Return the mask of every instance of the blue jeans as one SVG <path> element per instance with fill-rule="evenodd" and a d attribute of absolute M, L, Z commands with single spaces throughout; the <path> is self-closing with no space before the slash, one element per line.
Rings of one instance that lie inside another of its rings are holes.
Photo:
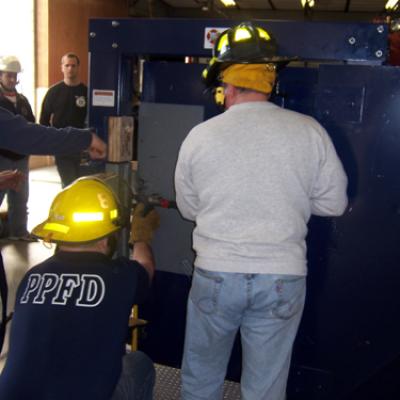
<path fill-rule="evenodd" d="M 19 191 L 10 190 L 4 190 L 0 191 L 0 206 L 3 201 L 6 194 L 7 194 L 8 209 L 8 229 L 7 236 L 14 236 L 19 237 L 27 235 L 27 205 L 29 194 L 29 169 L 28 165 L 29 161 L 28 157 L 18 160 L 12 160 L 6 157 L 0 156 L 0 170 L 13 170 L 17 169 L 25 175 L 23 182 L 21 184 Z M 7 229 L 2 226 L 3 231 Z"/>
<path fill-rule="evenodd" d="M 213 272 L 195 268 L 188 303 L 186 331 L 182 369 L 182 400 L 213 400 L 222 399 L 223 385 L 230 355 L 236 334 L 240 328 L 242 351 L 241 400 L 284 400 L 293 343 L 297 332 L 304 305 L 306 286 L 305 276 L 226 273 Z"/>
<path fill-rule="evenodd" d="M 121 375 L 111 400 L 152 400 L 153 396 L 153 391 L 155 380 L 155 371 L 153 363 L 147 355 L 140 351 L 136 351 L 131 353 L 126 354 L 123 359 L 123 365 Z"/>

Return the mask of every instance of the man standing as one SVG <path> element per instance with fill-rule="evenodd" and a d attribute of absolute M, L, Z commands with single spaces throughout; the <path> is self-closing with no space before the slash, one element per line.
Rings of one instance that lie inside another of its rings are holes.
<path fill-rule="evenodd" d="M 58 251 L 47 260 L 29 270 L 22 280 L 17 292 L 16 303 L 10 337 L 10 347 L 5 367 L 0 377 L 0 398 L 11 400 L 24 399 L 95 400 L 151 400 L 155 374 L 152 362 L 143 352 L 125 353 L 125 343 L 128 331 L 128 321 L 133 305 L 143 302 L 147 295 L 154 272 L 154 261 L 151 248 L 152 237 L 159 224 L 158 214 L 153 210 L 143 217 L 144 204 L 137 205 L 133 215 L 131 237 L 134 246 L 131 260 L 123 257 L 112 258 L 116 241 L 116 233 L 125 223 L 116 197 L 107 185 L 96 177 L 86 177 L 78 180 L 57 195 L 50 209 L 48 219 L 33 229 L 32 233 L 46 242 L 58 243 Z"/>
<path fill-rule="evenodd" d="M 27 205 L 29 193 L 29 157 L 2 148 L 0 151 L 0 170 L 19 170 L 24 176 L 20 182 L 18 191 L 12 188 L 0 191 L 0 205 L 7 193 L 8 204 L 8 226 L 3 226 L 2 236 L 7 237 L 12 240 L 31 240 L 27 230 Z M 18 75 L 21 71 L 21 65 L 18 59 L 14 56 L 6 56 L 0 58 L 0 106 L 14 114 L 23 116 L 28 122 L 36 122 L 30 105 L 26 97 L 16 91 L 16 86 L 18 83 Z"/>
<path fill-rule="evenodd" d="M 68 53 L 61 58 L 61 68 L 64 78 L 62 81 L 52 86 L 48 91 L 43 101 L 40 119 L 40 124 L 58 128 L 69 127 L 84 128 L 87 109 L 87 88 L 84 84 L 80 82 L 79 73 L 80 60 L 76 54 Z M 81 153 L 75 153 L 55 157 L 56 164 L 62 183 L 63 188 L 79 177 L 79 173 Z"/>
<path fill-rule="evenodd" d="M 276 56 L 276 44 L 268 32 L 249 23 L 244 23 L 223 33 L 215 45 L 214 57 L 202 75 L 208 86 L 223 84 L 226 112 L 194 127 L 181 146 L 175 173 L 177 204 L 182 216 L 196 223 L 193 234 L 193 246 L 196 253 L 195 268 L 188 303 L 186 332 L 182 370 L 182 400 L 222 400 L 222 389 L 230 354 L 236 333 L 240 330 L 242 347 L 241 395 L 243 400 L 284 400 L 292 348 L 303 310 L 305 294 L 307 222 L 312 214 L 323 216 L 337 216 L 343 213 L 347 204 L 347 179 L 329 136 L 321 125 L 311 117 L 281 108 L 267 101 L 274 86 L 277 65 L 289 61 Z"/>

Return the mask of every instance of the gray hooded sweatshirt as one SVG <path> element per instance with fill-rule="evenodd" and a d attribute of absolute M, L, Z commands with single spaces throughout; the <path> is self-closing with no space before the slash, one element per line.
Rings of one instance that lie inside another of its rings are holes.
<path fill-rule="evenodd" d="M 330 138 L 322 126 L 311 117 L 281 108 L 269 102 L 248 102 L 232 106 L 225 112 L 194 127 L 183 142 L 180 150 L 175 173 L 176 198 L 179 209 L 184 218 L 195 221 L 196 226 L 193 232 L 193 247 L 196 252 L 195 266 L 211 271 L 249 273 L 306 275 L 306 246 L 307 222 L 312 214 L 320 216 L 340 216 L 347 206 L 347 178 Z"/>

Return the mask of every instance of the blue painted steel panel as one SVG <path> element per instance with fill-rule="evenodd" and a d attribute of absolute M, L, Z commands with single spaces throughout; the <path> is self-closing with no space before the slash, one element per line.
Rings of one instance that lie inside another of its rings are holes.
<path fill-rule="evenodd" d="M 318 68 L 287 68 L 280 74 L 279 89 L 272 100 L 282 106 L 312 115 L 323 124 L 331 136 L 349 177 L 350 208 L 344 217 L 337 219 L 312 218 L 309 225 L 308 250 L 309 263 L 308 294 L 305 312 L 295 347 L 288 399 L 359 400 L 360 387 L 369 382 L 368 391 L 364 390 L 362 399 L 390 398 L 377 395 L 380 390 L 373 378 L 377 372 L 388 371 L 400 358 L 400 323 L 396 317 L 400 306 L 397 285 L 400 280 L 398 234 L 400 226 L 399 129 L 400 69 L 395 67 L 368 66 L 367 63 L 382 62 L 386 57 L 387 30 L 373 24 L 336 24 L 309 22 L 257 21 L 278 37 L 281 55 L 297 55 L 308 59 L 364 61 L 364 65 L 325 65 Z M 96 35 L 90 38 L 91 64 L 90 88 L 115 90 L 116 102 L 115 107 L 93 107 L 90 101 L 90 124 L 106 131 L 106 116 L 135 113 L 131 103 L 133 89 L 130 81 L 132 62 L 138 55 L 152 55 L 167 59 L 179 56 L 209 56 L 211 51 L 202 49 L 205 26 L 231 26 L 239 21 L 137 20 L 117 20 L 114 28 L 111 20 L 91 20 L 89 29 Z M 157 272 L 154 301 L 143 310 L 151 323 L 141 345 L 157 361 L 179 366 L 183 336 L 185 303 L 190 283 L 189 277 L 167 272 Z M 204 106 L 206 119 L 217 112 L 208 94 L 203 98 L 199 76 L 202 66 L 168 62 L 156 63 L 146 62 L 143 99 L 147 102 Z M 240 372 L 239 349 L 237 344 L 229 369 L 230 378 L 237 378 Z M 156 173 L 160 167 L 148 152 L 139 156 L 148 160 L 148 166 Z M 399 392 L 389 399 L 399 398 Z M 172 186 L 172 176 L 167 181 Z"/>
<path fill-rule="evenodd" d="M 310 115 L 312 115 L 314 111 L 314 99 L 317 91 L 318 75 L 318 68 L 295 68 L 289 67 L 282 70 L 279 74 L 277 83 L 275 87 L 275 91 L 271 97 L 271 101 L 282 107 L 287 108 Z"/>
<path fill-rule="evenodd" d="M 200 105 L 204 106 L 204 120 L 220 112 L 220 108 L 218 108 L 213 100 L 213 95 L 211 91 L 205 91 L 204 86 L 200 78 L 205 65 L 197 64 L 171 63 L 162 62 L 147 62 L 144 64 L 143 89 L 142 101 L 149 102 L 173 104 Z"/>
<path fill-rule="evenodd" d="M 168 59 L 179 56 L 211 56 L 211 49 L 204 49 L 204 31 L 206 27 L 229 27 L 240 22 L 231 20 L 189 20 L 159 19 L 155 20 L 131 19 L 91 19 L 89 30 L 90 73 L 89 80 L 89 124 L 98 130 L 99 134 L 103 139 L 107 139 L 107 131 L 106 118 L 111 115 L 135 115 L 136 111 L 131 103 L 134 89 L 131 81 L 132 63 L 140 56 L 156 56 Z M 365 61 L 375 63 L 383 63 L 387 56 L 387 27 L 381 24 L 359 23 L 334 23 L 277 21 L 255 20 L 257 24 L 266 28 L 275 36 L 280 46 L 279 54 L 290 56 L 297 56 L 305 60 Z M 115 91 L 115 105 L 111 107 L 93 106 L 92 89 Z"/>
<path fill-rule="evenodd" d="M 338 399 L 345 398 L 358 399 L 354 393 L 357 387 L 364 385 L 378 373 L 400 357 L 400 322 L 394 316 L 400 308 L 400 299 L 397 294 L 397 285 L 400 280 L 398 235 L 400 230 L 399 208 L 400 200 L 399 154 L 400 146 L 398 102 L 400 91 L 400 69 L 393 67 L 343 66 L 321 66 L 318 76 L 313 114 L 323 124 L 330 134 L 349 177 L 350 206 L 347 213 L 342 218 L 334 219 L 311 218 L 309 240 L 309 290 L 304 317 L 298 336 L 294 360 L 296 364 L 312 367 L 313 375 L 310 386 L 322 379 L 330 388 L 323 397 L 311 397 L 312 390 L 308 387 L 308 398 Z M 363 399 L 378 398 L 376 394 L 379 388 L 370 386 L 371 394 L 363 393 Z M 379 390 L 394 390 L 391 386 Z"/>
<path fill-rule="evenodd" d="M 370 380 L 372 376 L 400 356 L 400 322 L 393 318 L 400 306 L 400 299 L 397 295 L 397 284 L 400 280 L 400 270 L 396 267 L 400 256 L 398 243 L 400 198 L 399 155 L 400 146 L 398 102 L 400 98 L 400 69 L 392 67 L 350 66 L 330 65 L 314 69 L 288 68 L 280 74 L 279 92 L 273 99 L 288 108 L 312 115 L 323 124 L 331 136 L 349 177 L 350 208 L 344 217 L 335 219 L 313 217 L 309 224 L 308 251 L 309 262 L 308 295 L 304 316 L 296 343 L 287 399 L 332 400 L 350 398 L 355 390 Z M 155 322 L 158 331 L 149 328 L 143 347 L 153 356 L 178 367 L 183 343 L 176 343 L 176 337 L 183 338 L 183 325 L 181 320 L 190 283 L 185 277 L 178 295 L 162 289 L 165 296 L 156 303 L 158 315 Z M 146 70 L 146 78 L 151 82 L 144 86 L 150 91 L 143 94 L 147 101 L 194 104 L 202 101 L 197 84 L 199 66 L 189 65 L 178 67 L 173 63 L 154 63 Z M 162 327 L 159 319 L 178 319 L 176 327 L 168 325 L 168 335 L 176 345 L 175 351 L 165 349 L 158 353 L 152 347 L 162 340 L 159 332 L 166 332 L 167 326 Z M 240 371 L 240 345 L 236 344 L 228 373 L 230 378 L 238 379 Z M 160 280 L 172 280 L 176 284 L 181 279 L 173 274 L 161 273 Z M 152 162 L 153 173 L 158 170 L 157 162 L 151 154 L 141 154 Z M 145 310 L 154 318 L 155 309 Z M 169 303 L 181 305 L 171 310 Z M 178 89 L 180 82 L 185 82 L 183 90 Z M 364 392 L 363 400 L 369 399 Z"/>
<path fill-rule="evenodd" d="M 198 19 L 194 20 L 172 19 L 91 19 L 89 27 L 90 32 L 89 41 L 90 52 L 104 52 L 113 51 L 132 54 L 173 56 L 211 56 L 211 50 L 204 48 L 204 28 L 209 27 L 230 27 L 242 21 L 230 20 L 214 20 Z M 297 56 L 306 60 L 349 60 L 383 62 L 387 55 L 387 26 L 381 24 L 361 23 L 336 23 L 295 21 L 255 20 L 257 24 L 264 27 L 275 36 L 279 44 L 279 54 L 289 56 Z"/>
<path fill-rule="evenodd" d="M 120 56 L 118 53 L 101 51 L 99 52 L 90 53 L 90 78 L 88 90 L 89 108 L 88 114 L 89 120 L 89 125 L 96 128 L 99 134 L 103 139 L 107 140 L 107 116 L 118 115 L 118 85 L 121 68 L 120 67 Z M 93 106 L 93 90 L 103 90 L 114 91 L 115 99 L 114 106 L 110 107 L 100 106 Z"/>

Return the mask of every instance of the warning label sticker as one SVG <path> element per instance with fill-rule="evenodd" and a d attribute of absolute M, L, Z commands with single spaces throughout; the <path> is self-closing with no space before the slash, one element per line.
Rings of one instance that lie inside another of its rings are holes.
<path fill-rule="evenodd" d="M 107 90 L 93 89 L 92 94 L 92 104 L 93 106 L 114 107 L 115 103 L 115 91 L 113 90 Z"/>
<path fill-rule="evenodd" d="M 207 49 L 212 49 L 216 41 L 221 33 L 227 29 L 229 28 L 225 27 L 207 27 L 206 29 L 205 27 L 204 42 L 204 48 Z"/>

